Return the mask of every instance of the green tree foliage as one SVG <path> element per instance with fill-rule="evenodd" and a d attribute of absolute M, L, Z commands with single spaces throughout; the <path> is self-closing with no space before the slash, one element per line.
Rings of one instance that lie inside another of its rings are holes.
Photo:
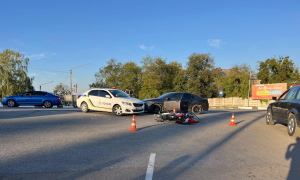
<path fill-rule="evenodd" d="M 61 83 L 58 84 L 58 86 L 57 84 L 53 90 L 53 93 L 63 98 L 65 94 L 66 95 L 72 94 L 71 93 L 70 88 L 68 86 Z"/>
<path fill-rule="evenodd" d="M 213 84 L 216 73 L 213 71 L 214 67 L 214 60 L 211 56 L 211 54 L 205 54 L 193 53 L 192 55 L 188 57 L 189 60 L 187 64 L 187 68 L 186 73 L 188 81 L 187 82 L 187 91 L 194 94 L 200 95 L 200 96 L 209 98 L 217 95 L 217 89 L 215 85 Z"/>
<path fill-rule="evenodd" d="M 289 56 L 284 57 L 280 56 L 278 57 L 280 58 L 270 58 L 264 61 L 258 61 L 259 66 L 257 75 L 258 79 L 260 79 L 262 84 L 273 83 L 285 83 L 292 84 L 299 83 L 300 79 L 299 70 L 289 58 Z"/>
<path fill-rule="evenodd" d="M 132 91 L 133 91 L 135 97 L 138 97 L 138 95 L 142 85 L 141 78 L 142 80 L 142 72 L 141 67 L 139 67 L 136 63 L 132 62 L 130 62 L 123 64 L 119 62 L 118 63 L 116 59 L 110 59 L 112 60 L 108 61 L 106 66 L 100 68 L 98 72 L 95 75 L 96 80 L 94 83 L 90 84 L 90 88 L 97 87 L 115 87 L 124 91 L 127 87 Z"/>
<path fill-rule="evenodd" d="M 122 67 L 122 63 L 118 62 L 117 61 L 116 59 L 112 59 L 109 61 L 107 61 L 107 65 L 103 67 L 102 67 L 98 70 L 100 71 L 95 74 L 95 82 L 89 85 L 91 87 L 89 88 L 105 86 L 106 87 L 114 87 L 119 88 L 120 86 L 120 76 Z"/>
<path fill-rule="evenodd" d="M 1 52 L 0 53 L 0 94 L 1 98 L 7 96 L 19 94 L 25 91 L 34 90 L 33 85 L 32 87 L 32 82 L 34 79 L 27 76 L 27 68 L 29 63 L 29 59 L 27 58 L 22 54 L 13 50 L 14 49 L 8 49 Z"/>
<path fill-rule="evenodd" d="M 251 68 L 249 65 L 245 64 L 240 64 L 242 65 L 236 65 L 230 69 L 229 73 L 225 76 L 221 77 L 220 80 L 221 84 L 224 89 L 224 96 L 229 97 L 239 97 L 246 98 L 248 97 L 249 81 L 250 74 Z"/>
<path fill-rule="evenodd" d="M 175 62 L 168 63 L 167 64 L 166 59 L 162 59 L 161 57 L 154 57 L 148 56 L 144 58 L 143 58 L 141 63 L 143 64 L 142 69 L 143 74 L 142 75 L 142 80 L 143 84 L 141 90 L 139 94 L 140 99 L 152 98 L 157 97 L 165 93 L 174 91 L 174 84 L 175 86 L 174 80 L 177 75 L 182 69 L 182 65 L 179 63 L 175 61 Z"/>
<path fill-rule="evenodd" d="M 119 89 L 123 90 L 123 91 L 128 87 L 134 95 L 133 96 L 138 98 L 139 97 L 139 93 L 141 89 L 142 85 L 142 68 L 137 65 L 137 64 L 133 62 L 124 63 L 121 69 L 119 82 L 120 80 L 120 85 Z"/>

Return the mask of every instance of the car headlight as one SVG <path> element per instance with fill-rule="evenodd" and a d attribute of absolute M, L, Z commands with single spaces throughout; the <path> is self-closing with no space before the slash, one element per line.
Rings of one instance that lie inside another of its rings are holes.
<path fill-rule="evenodd" d="M 123 106 L 124 105 L 132 106 L 132 103 L 126 102 L 122 102 Z"/>

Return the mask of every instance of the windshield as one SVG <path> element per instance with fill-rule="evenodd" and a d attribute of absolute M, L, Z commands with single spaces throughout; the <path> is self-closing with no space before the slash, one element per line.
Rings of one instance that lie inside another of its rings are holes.
<path fill-rule="evenodd" d="M 173 93 L 167 93 L 163 95 L 158 97 L 159 98 L 165 98 L 172 94 Z"/>
<path fill-rule="evenodd" d="M 131 97 L 124 92 L 119 90 L 109 90 L 110 93 L 115 97 Z"/>

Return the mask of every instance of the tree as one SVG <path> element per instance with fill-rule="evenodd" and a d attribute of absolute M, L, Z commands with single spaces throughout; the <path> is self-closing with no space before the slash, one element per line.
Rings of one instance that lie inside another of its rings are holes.
<path fill-rule="evenodd" d="M 22 93 L 22 92 L 30 90 L 34 90 L 34 87 L 32 86 L 32 82 L 34 79 L 27 76 L 27 72 L 28 72 L 27 68 L 29 63 L 29 59 L 27 58 L 22 54 L 13 50 L 14 49 L 7 49 L 2 52 L 0 52 L 0 96 L 1 98 L 7 96 L 18 94 Z"/>
<path fill-rule="evenodd" d="M 142 69 L 142 81 L 143 83 L 139 96 L 141 99 L 158 97 L 159 96 L 168 92 L 170 92 L 174 91 L 174 80 L 177 75 L 181 70 L 183 66 L 179 63 L 175 61 L 176 62 L 167 63 L 166 60 L 168 59 L 163 59 L 160 57 L 154 57 L 148 56 L 144 58 L 143 58 L 141 63 L 143 64 Z"/>
<path fill-rule="evenodd" d="M 137 98 L 139 97 L 139 93 L 141 89 L 142 83 L 142 68 L 137 65 L 137 64 L 133 62 L 124 63 L 121 69 L 119 80 L 120 87 L 118 87 L 122 90 L 124 90 L 128 87 L 134 95 L 133 96 Z"/>
<path fill-rule="evenodd" d="M 89 85 L 91 87 L 89 88 L 96 87 L 104 86 L 109 87 L 114 87 L 119 88 L 120 86 L 120 76 L 121 70 L 123 65 L 115 59 L 111 59 L 110 61 L 107 61 L 107 66 L 101 67 L 99 70 L 99 72 L 95 73 L 95 82 Z"/>
<path fill-rule="evenodd" d="M 220 78 L 221 84 L 224 89 L 224 96 L 229 97 L 239 97 L 246 98 L 248 97 L 249 83 L 250 74 L 251 68 L 249 65 L 245 64 L 240 64 L 242 65 L 236 65 L 232 67 L 227 75 Z"/>
<path fill-rule="evenodd" d="M 280 56 L 276 59 L 274 56 L 274 58 L 270 58 L 264 61 L 258 61 L 259 66 L 257 76 L 261 81 L 261 83 L 265 84 L 270 83 L 286 83 L 290 84 L 299 83 L 300 79 L 299 70 L 292 61 L 293 60 L 289 60 L 289 56 L 284 57 Z"/>
<path fill-rule="evenodd" d="M 67 95 L 71 94 L 70 89 L 68 86 L 61 83 L 60 83 L 53 89 L 53 93 L 63 98 L 65 96 L 63 95 Z"/>
<path fill-rule="evenodd" d="M 189 61 L 188 60 L 186 72 L 188 81 L 187 82 L 187 91 L 194 94 L 200 95 L 200 96 L 209 98 L 212 97 L 217 96 L 217 87 L 213 84 L 216 73 L 213 71 L 214 67 L 214 59 L 212 58 L 210 53 L 206 54 L 193 53 L 192 55 L 188 57 Z"/>

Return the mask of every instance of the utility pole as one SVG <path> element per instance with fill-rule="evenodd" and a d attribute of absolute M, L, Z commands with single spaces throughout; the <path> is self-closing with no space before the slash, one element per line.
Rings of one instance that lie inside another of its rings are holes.
<path fill-rule="evenodd" d="M 71 98 L 72 100 L 71 99 L 72 105 L 73 107 L 73 97 L 72 84 L 72 68 L 70 71 L 70 82 L 71 94 Z"/>
<path fill-rule="evenodd" d="M 248 97 L 248 108 L 249 106 L 249 100 L 250 96 L 249 98 L 250 94 L 250 88 L 251 74 L 251 70 L 250 70 L 249 83 Z"/>
<path fill-rule="evenodd" d="M 87 64 L 86 64 L 72 68 L 70 70 L 70 78 L 71 92 L 71 97 L 72 101 L 71 99 L 72 105 L 72 106 L 76 106 L 73 104 L 73 94 L 72 81 L 72 69 L 74 69 L 87 65 L 91 64 L 89 63 Z"/>

